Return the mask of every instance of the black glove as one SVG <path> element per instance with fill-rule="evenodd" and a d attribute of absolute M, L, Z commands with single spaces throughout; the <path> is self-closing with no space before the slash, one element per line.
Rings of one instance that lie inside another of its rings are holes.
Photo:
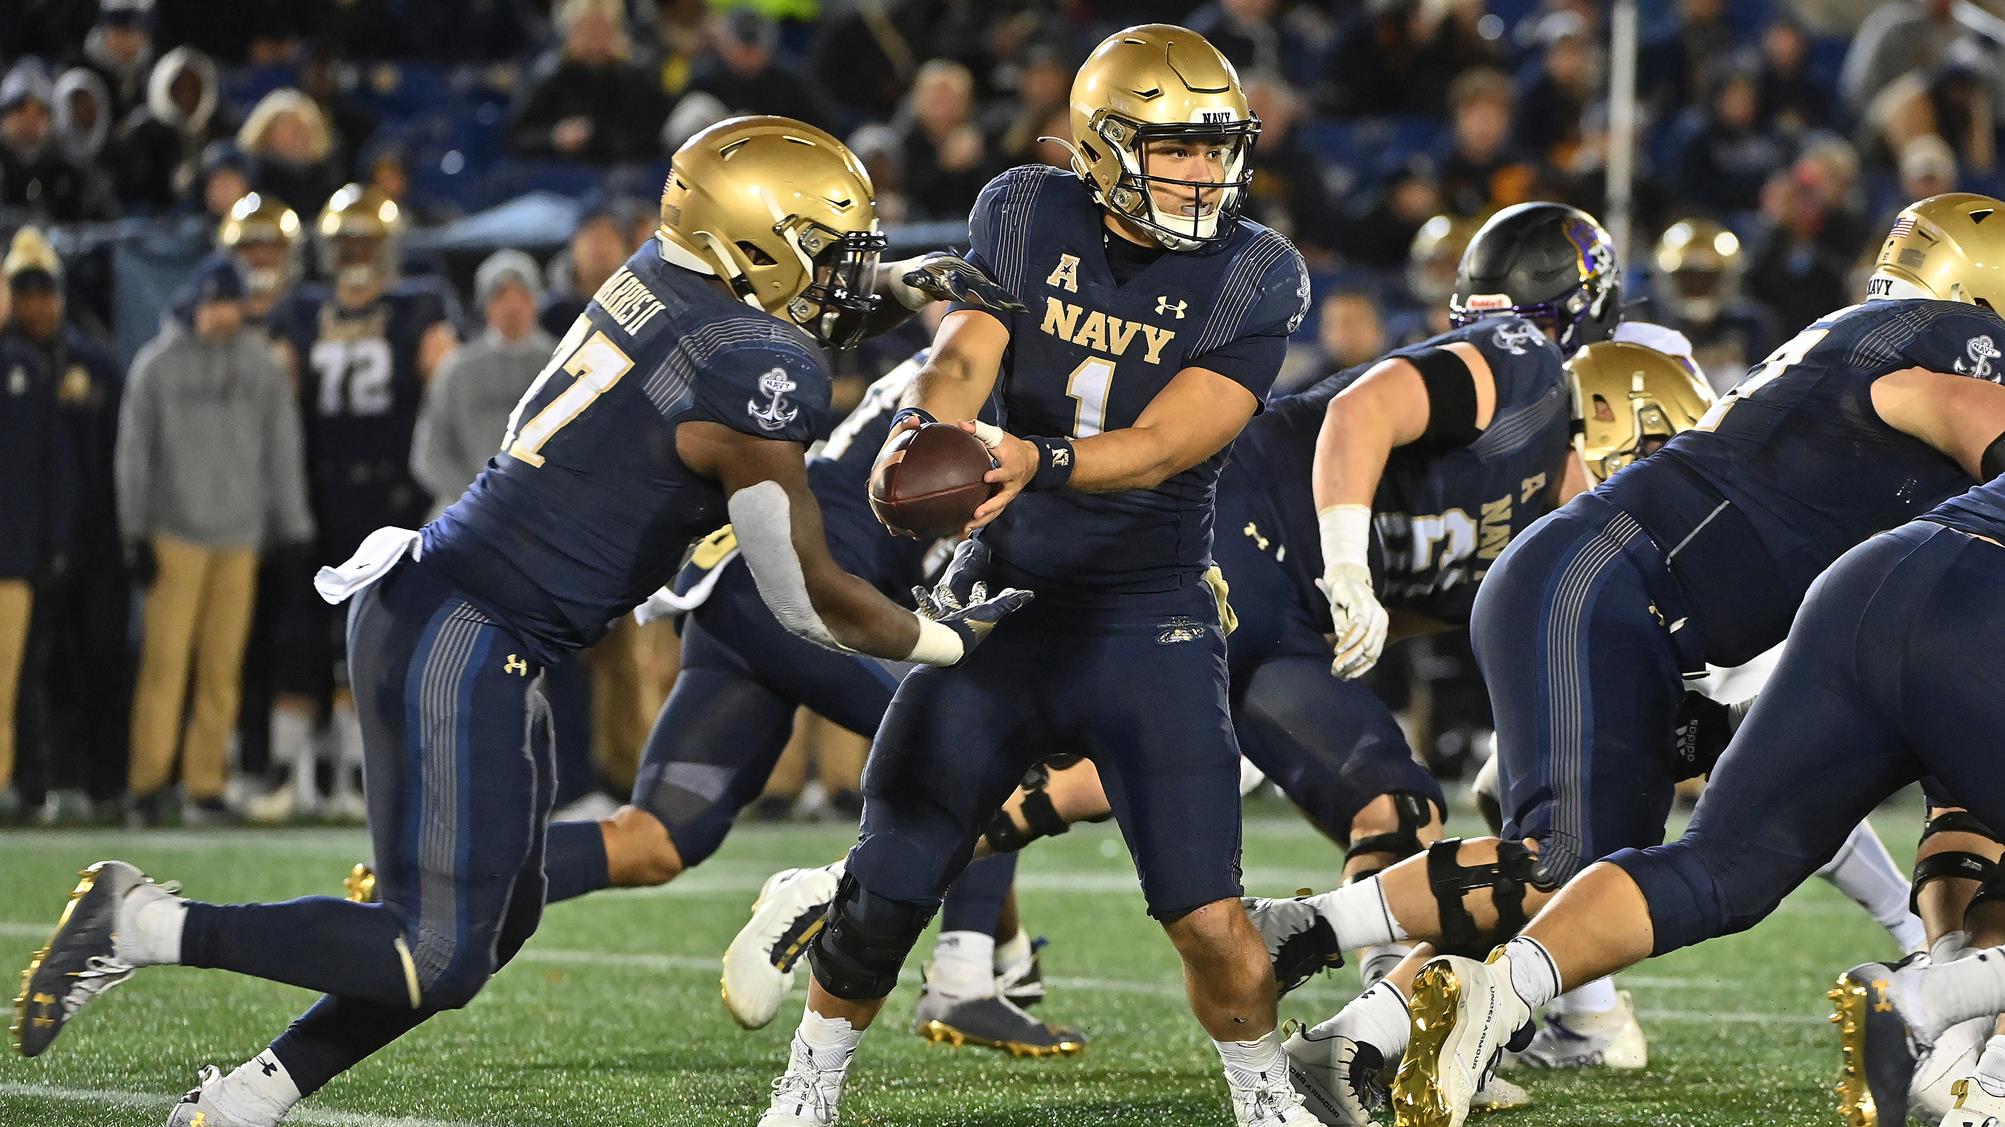
<path fill-rule="evenodd" d="M 127 546 L 125 553 L 126 568 L 133 582 L 143 589 L 150 589 L 157 577 L 157 561 L 153 547 L 150 542 L 142 541 Z"/>
<path fill-rule="evenodd" d="M 1697 692 L 1686 691 L 1674 721 L 1674 745 L 1679 762 L 1678 775 L 1680 780 L 1701 776 L 1710 772 L 1731 739 L 1735 726 L 1729 716 L 1729 706 L 1717 702 Z"/>
<path fill-rule="evenodd" d="M 932 587 L 916 586 L 912 589 L 917 611 L 923 617 L 940 620 L 986 598 L 986 584 L 983 580 L 991 563 L 990 552 L 980 541 L 971 538 L 963 541 L 957 546 L 950 560 Z"/>
<path fill-rule="evenodd" d="M 909 259 L 902 275 L 902 287 L 894 287 L 895 296 L 903 305 L 915 309 L 931 300 L 951 301 L 977 306 L 996 313 L 1020 313 L 1028 311 L 1028 307 L 986 274 L 983 270 L 959 255 L 948 251 L 924 256 L 915 263 Z"/>

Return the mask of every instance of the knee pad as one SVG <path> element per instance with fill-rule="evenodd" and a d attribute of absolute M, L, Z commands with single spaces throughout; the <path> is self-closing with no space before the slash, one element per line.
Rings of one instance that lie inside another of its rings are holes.
<path fill-rule="evenodd" d="M 1978 903 L 2005 899 L 2005 881 L 2000 878 L 2000 866 L 1988 857 L 1966 851 L 1948 851 L 1920 858 L 1915 865 L 1909 911 L 1919 912 L 1919 893 L 1927 884 L 1944 879 L 1965 879 L 1981 882 L 1978 896 L 1970 905 L 1973 909 Z M 1978 835 L 1997 842 L 1997 838 L 1982 821 L 1965 811 L 1950 811 L 1927 820 L 1917 848 L 1934 835 L 1942 833 L 1964 833 Z"/>
<path fill-rule="evenodd" d="M 1396 791 L 1389 794 L 1393 801 L 1398 828 L 1391 832 L 1372 835 L 1352 842 L 1347 851 L 1347 857 L 1364 853 L 1388 854 L 1390 860 L 1376 867 L 1360 871 L 1345 882 L 1352 883 L 1369 879 L 1391 865 L 1421 853 L 1425 848 L 1416 833 L 1430 822 L 1433 804 L 1424 796 L 1410 791 Z"/>
<path fill-rule="evenodd" d="M 811 942 L 807 952 L 818 982 L 833 995 L 853 1002 L 886 997 L 896 985 L 898 974 L 913 945 L 929 923 L 938 907 L 882 899 L 862 887 L 851 874 L 843 875 L 826 921 Z"/>
<path fill-rule="evenodd" d="M 1026 794 L 1021 809 L 1029 830 L 1020 830 L 1006 810 L 998 810 L 983 832 L 993 853 L 1013 853 L 1040 838 L 1065 834 L 1070 826 L 1058 812 L 1048 793 L 1051 771 L 1072 766 L 1079 761 L 1079 756 L 1059 756 L 1033 766 L 1026 774 L 1020 786 Z"/>
<path fill-rule="evenodd" d="M 1441 923 L 1440 951 L 1447 954 L 1481 957 L 1498 938 L 1513 935 L 1528 923 L 1523 904 L 1526 887 L 1550 892 L 1558 885 L 1541 883 L 1535 854 L 1521 842 L 1499 841 L 1496 862 L 1465 866 L 1456 858 L 1462 839 L 1445 839 L 1428 848 L 1428 875 Z M 1478 927 L 1462 901 L 1467 892 L 1489 889 L 1498 918 L 1495 929 L 1487 933 Z"/>

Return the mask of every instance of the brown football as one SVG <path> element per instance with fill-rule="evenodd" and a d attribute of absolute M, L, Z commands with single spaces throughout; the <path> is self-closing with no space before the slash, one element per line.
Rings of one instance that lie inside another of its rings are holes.
<path fill-rule="evenodd" d="M 957 535 L 984 501 L 1000 488 L 982 479 L 996 464 L 979 439 L 949 423 L 931 423 L 901 433 L 883 452 L 873 469 L 868 495 L 874 513 L 891 529 L 926 539 Z"/>

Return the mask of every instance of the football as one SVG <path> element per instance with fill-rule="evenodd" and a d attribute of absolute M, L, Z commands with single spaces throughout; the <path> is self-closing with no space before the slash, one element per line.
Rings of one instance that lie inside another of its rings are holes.
<path fill-rule="evenodd" d="M 977 508 L 997 491 L 998 486 L 982 479 L 996 464 L 980 440 L 950 423 L 931 423 L 903 432 L 887 447 L 874 467 L 869 489 L 870 504 L 877 517 L 894 531 L 926 539 L 956 535 L 964 528 Z"/>

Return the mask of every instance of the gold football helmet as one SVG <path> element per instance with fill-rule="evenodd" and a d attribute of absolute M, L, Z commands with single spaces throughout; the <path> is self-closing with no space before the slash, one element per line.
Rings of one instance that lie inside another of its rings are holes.
<path fill-rule="evenodd" d="M 33 273 L 45 274 L 50 281 L 60 284 L 63 273 L 62 261 L 40 229 L 25 225 L 15 232 L 0 265 L 0 276 L 10 283 L 19 275 Z"/>
<path fill-rule="evenodd" d="M 335 192 L 321 212 L 315 226 L 323 266 L 341 289 L 365 289 L 388 282 L 396 273 L 397 245 L 404 226 L 398 204 L 378 190 L 352 182 Z"/>
<path fill-rule="evenodd" d="M 2005 201 L 1972 193 L 1946 193 L 1921 200 L 1901 210 L 1882 246 L 1868 284 L 1868 293 L 1874 297 L 1929 298 L 1977 304 L 2005 314 Z"/>
<path fill-rule="evenodd" d="M 1737 295 L 1743 271 L 1740 241 L 1731 231 L 1710 219 L 1686 218 L 1671 225 L 1660 238 L 1653 254 L 1661 293 L 1668 306 L 1683 321 L 1706 325 L 1716 320 Z"/>
<path fill-rule="evenodd" d="M 1620 469 L 1654 452 L 1672 437 L 1694 426 L 1714 403 L 1714 393 L 1698 375 L 1675 358 L 1643 345 L 1605 340 L 1585 345 L 1565 363 L 1573 383 L 1576 419 L 1575 447 L 1592 482 L 1604 481 Z"/>
<path fill-rule="evenodd" d="M 1457 269 L 1463 253 L 1480 225 L 1478 220 L 1444 214 L 1431 217 L 1416 233 L 1410 246 L 1406 274 L 1409 290 L 1428 308 L 1445 307 L 1453 295 Z"/>
<path fill-rule="evenodd" d="M 290 287 L 299 275 L 301 223 L 296 212 L 275 198 L 253 192 L 242 197 L 231 207 L 218 227 L 216 241 L 218 246 L 237 259 L 244 272 L 249 293 L 254 297 L 273 294 Z"/>
<path fill-rule="evenodd" d="M 1092 186 L 1097 203 L 1123 220 L 1141 228 L 1168 250 L 1191 250 L 1229 238 L 1252 178 L 1251 154 L 1260 129 L 1231 63 L 1201 35 L 1175 25 L 1149 24 L 1123 30 L 1105 39 L 1079 68 L 1070 93 L 1072 168 Z M 1221 181 L 1183 179 L 1150 173 L 1148 143 L 1174 139 L 1202 141 L 1224 149 L 1224 172 Z M 1188 189 L 1191 201 L 1166 212 L 1153 188 Z M 1206 191 L 1216 192 L 1216 202 L 1207 209 L 1203 198 Z"/>
<path fill-rule="evenodd" d="M 845 348 L 857 342 L 880 299 L 873 294 L 878 263 L 886 241 L 879 228 L 872 182 L 861 162 L 838 139 L 818 128 L 781 116 L 748 116 L 729 119 L 697 133 L 675 152 L 660 203 L 660 236 L 730 286 L 746 302 L 800 326 L 822 343 Z"/>

